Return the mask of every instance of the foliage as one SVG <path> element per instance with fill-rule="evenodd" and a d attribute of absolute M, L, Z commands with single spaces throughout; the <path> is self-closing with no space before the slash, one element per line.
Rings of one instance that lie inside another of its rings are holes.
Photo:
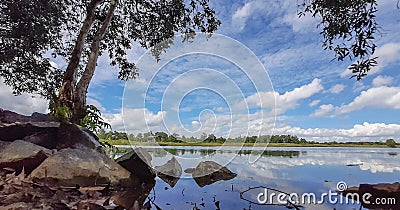
<path fill-rule="evenodd" d="M 388 147 L 395 148 L 397 143 L 396 143 L 394 139 L 387 139 L 386 142 L 385 142 Z"/>
<path fill-rule="evenodd" d="M 375 16 L 377 4 L 377 0 L 356 0 L 352 1 L 344 0 L 303 0 L 303 3 L 298 6 L 303 10 L 298 13 L 299 17 L 303 16 L 307 13 L 311 13 L 313 17 L 319 16 L 321 20 L 318 27 L 323 29 L 320 33 L 323 37 L 322 47 L 326 50 L 333 50 L 338 61 L 343 61 L 346 57 L 351 60 L 358 59 L 358 61 L 349 68 L 355 77 L 359 80 L 366 76 L 368 71 L 377 64 L 376 57 L 370 57 L 375 52 L 376 46 L 374 42 L 376 33 L 379 32 Z"/>
<path fill-rule="evenodd" d="M 67 107 L 57 107 L 52 110 L 51 111 L 52 115 L 55 119 L 56 120 L 62 122 L 68 122 L 68 121 L 71 117 L 72 113 L 70 111 Z"/>
<path fill-rule="evenodd" d="M 51 94 L 61 86 L 63 71 L 51 65 L 49 59 L 43 55 L 47 50 L 52 49 L 59 51 L 63 48 L 62 31 L 66 26 L 63 22 L 68 19 L 68 15 L 66 5 L 74 1 L 56 0 L 51 1 L 45 0 L 1 0 L 0 6 L 0 76 L 4 78 L 5 85 L 12 87 L 14 94 L 19 94 L 23 92 L 32 93 L 37 93 L 49 99 L 52 95 Z"/>
<path fill-rule="evenodd" d="M 111 129 L 111 125 L 104 121 L 102 117 L 101 116 L 100 110 L 93 105 L 90 105 L 86 106 L 86 114 L 84 118 L 80 121 L 79 125 L 85 127 L 90 130 L 94 132 L 98 132 L 101 128 L 102 129 L 108 128 Z"/>
<path fill-rule="evenodd" d="M 63 80 L 64 72 L 59 67 L 51 65 L 49 57 L 64 59 L 68 64 L 74 52 L 73 52 L 79 33 L 83 28 L 82 24 L 88 16 L 87 9 L 91 6 L 95 6 L 94 20 L 89 26 L 89 30 L 84 42 L 82 53 L 77 50 L 79 61 L 77 76 L 82 76 L 91 51 L 91 46 L 98 31 L 106 17 L 111 1 L 101 0 L 84 0 L 80 1 L 70 0 L 1 0 L 0 5 L 0 76 L 4 78 L 5 83 L 12 88 L 15 94 L 19 94 L 23 92 L 36 93 L 50 99 L 59 89 Z M 127 60 L 127 51 L 131 49 L 133 43 L 137 43 L 144 48 L 148 49 L 165 40 L 172 38 L 176 32 L 191 33 L 198 31 L 209 34 L 215 31 L 221 23 L 215 16 L 215 11 L 208 4 L 208 0 L 165 0 L 161 1 L 149 0 L 134 1 L 128 0 L 126 1 L 117 1 L 117 5 L 107 31 L 101 41 L 99 56 L 106 53 L 110 59 L 110 65 L 120 67 L 119 78 L 125 80 L 138 77 L 138 70 L 133 62 Z"/>
<path fill-rule="evenodd" d="M 97 135 L 100 139 L 115 140 L 128 140 L 128 135 L 124 132 L 113 131 L 105 132 L 104 129 L 100 129 L 98 133 L 97 131 Z"/>

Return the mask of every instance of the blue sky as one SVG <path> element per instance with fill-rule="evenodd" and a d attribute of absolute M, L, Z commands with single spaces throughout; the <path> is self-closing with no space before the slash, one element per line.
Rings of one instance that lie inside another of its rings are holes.
<path fill-rule="evenodd" d="M 106 57 L 101 57 L 89 91 L 88 102 L 101 108 L 105 117 L 116 130 L 124 130 L 124 119 L 127 131 L 133 133 L 162 130 L 188 135 L 199 135 L 203 132 L 232 137 L 239 135 L 256 133 L 267 134 L 271 132 L 275 112 L 276 116 L 274 134 L 294 134 L 311 140 L 326 141 L 336 140 L 341 141 L 371 141 L 393 138 L 400 140 L 400 77 L 398 73 L 400 66 L 400 10 L 395 7 L 396 2 L 388 0 L 379 1 L 377 18 L 382 34 L 378 36 L 376 55 L 380 64 L 364 79 L 358 82 L 351 78 L 346 70 L 352 61 L 337 62 L 334 58 L 333 52 L 324 51 L 321 46 L 321 37 L 316 26 L 318 20 L 307 16 L 299 19 L 296 14 L 296 1 L 267 1 L 263 0 L 231 1 L 218 0 L 211 3 L 222 23 L 218 33 L 236 40 L 251 51 L 266 70 L 270 80 L 263 75 L 259 77 L 246 78 L 245 74 L 248 70 L 240 71 L 240 67 L 216 57 L 197 55 L 179 57 L 166 65 L 156 74 L 146 73 L 150 61 L 143 61 L 146 57 L 141 57 L 146 51 L 135 46 L 129 54 L 129 59 L 147 64 L 141 70 L 139 79 L 127 84 L 117 79 L 118 69 L 111 68 Z M 46 112 L 46 102 L 39 98 L 26 95 L 15 97 L 10 101 L 10 90 L 3 86 L 0 92 L 0 107 L 28 114 L 30 110 Z M 148 91 L 140 92 L 137 88 L 142 84 L 150 84 Z M 222 49 L 232 56 L 239 54 L 233 46 L 232 49 Z M 259 106 L 257 99 L 268 105 L 273 99 L 277 106 Z M 244 110 L 236 109 L 241 102 L 246 102 L 249 107 Z M 261 72 L 261 68 L 256 65 L 257 70 L 251 69 L 254 74 Z M 266 125 L 260 130 L 259 124 Z M 26 105 L 33 106 L 26 110 Z M 65 65 L 55 62 L 60 66 Z"/>

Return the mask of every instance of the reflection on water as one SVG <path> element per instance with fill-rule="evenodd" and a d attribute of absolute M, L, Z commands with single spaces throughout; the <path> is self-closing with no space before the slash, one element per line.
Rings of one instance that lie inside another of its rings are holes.
<path fill-rule="evenodd" d="M 166 147 L 166 149 L 146 148 L 153 155 L 152 166 L 162 166 L 175 155 L 178 162 L 184 170 L 180 179 L 174 181 L 173 186 L 157 177 L 155 189 L 149 196 L 162 209 L 216 209 L 217 205 L 222 209 L 265 209 L 265 206 L 256 205 L 240 199 L 240 193 L 252 187 L 263 186 L 279 190 L 288 193 L 311 193 L 320 194 L 332 190 L 336 190 L 336 184 L 341 181 L 345 182 L 349 186 L 357 186 L 364 183 L 393 183 L 399 181 L 400 175 L 400 164 L 399 149 L 378 148 L 269 148 L 255 164 L 249 164 L 249 155 L 252 148 L 242 148 L 239 153 L 240 148 L 232 147 L 225 147 L 220 150 L 212 147 Z M 231 153 L 238 153 L 238 156 L 225 168 L 236 175 L 227 179 L 216 179 L 215 175 L 206 179 L 214 181 L 206 184 L 199 184 L 198 180 L 192 178 L 193 171 L 201 162 L 212 161 L 219 163 L 229 160 Z M 326 202 L 319 205 L 304 205 L 304 209 L 358 209 L 361 205 L 355 204 L 331 204 Z M 126 149 L 114 154 L 115 158 L 125 153 L 130 149 Z M 268 209 L 287 209 L 283 206 L 268 206 Z M 254 192 L 250 197 L 255 200 L 258 192 Z"/>

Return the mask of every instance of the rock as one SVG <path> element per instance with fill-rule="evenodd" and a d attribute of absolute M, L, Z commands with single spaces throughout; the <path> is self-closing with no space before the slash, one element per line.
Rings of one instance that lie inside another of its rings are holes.
<path fill-rule="evenodd" d="M 8 167 L 15 169 L 17 173 L 21 172 L 23 167 L 25 169 L 25 173 L 29 174 L 38 166 L 49 156 L 51 155 L 51 150 L 45 148 L 25 141 L 19 140 L 10 143 L 5 146 L 0 152 L 0 168 Z"/>
<path fill-rule="evenodd" d="M 200 187 L 206 186 L 221 180 L 229 180 L 235 178 L 237 175 L 225 167 L 222 166 L 215 162 L 211 161 L 202 161 L 204 162 L 200 162 L 194 170 L 192 174 L 192 176 Z"/>
<path fill-rule="evenodd" d="M 143 205 L 148 196 L 155 185 L 155 182 L 154 182 L 147 184 L 143 184 L 140 186 L 134 188 L 130 188 L 127 190 L 120 192 L 113 196 L 112 196 L 110 200 L 112 200 L 114 204 L 124 207 L 126 209 L 151 209 L 149 208 L 144 208 Z M 141 206 L 142 208 L 139 207 Z"/>
<path fill-rule="evenodd" d="M 155 174 L 151 166 L 151 160 L 152 160 L 151 156 L 148 152 L 141 148 L 136 148 L 130 152 L 122 156 L 115 161 L 118 163 L 127 170 L 131 172 L 132 174 L 140 179 L 144 182 L 146 183 L 150 183 L 154 182 Z"/>
<path fill-rule="evenodd" d="M 57 144 L 56 148 L 58 149 L 71 148 L 76 148 L 76 145 L 83 145 L 90 148 L 95 149 L 105 154 L 105 152 L 102 146 L 98 141 L 98 137 L 93 134 L 94 133 L 89 133 L 88 130 L 76 125 L 69 123 L 61 123 L 58 130 L 57 139 Z"/>
<path fill-rule="evenodd" d="M 49 149 L 54 149 L 56 139 L 52 137 L 56 137 L 58 131 L 59 123 L 55 122 L 25 122 L 21 123 L 19 122 L 8 124 L 0 123 L 0 140 L 5 141 L 10 141 L 21 140 L 27 137 L 27 140 L 32 139 L 27 136 L 36 135 L 40 133 L 47 133 L 47 138 L 42 140 L 36 139 L 34 143 L 45 147 Z"/>
<path fill-rule="evenodd" d="M 18 122 L 22 123 L 23 122 L 47 122 L 51 121 L 50 117 L 48 115 L 35 112 L 30 116 L 21 115 L 11 111 L 5 110 L 1 110 L 0 113 L 0 122 L 2 123 L 6 123 L 8 124 Z"/>
<path fill-rule="evenodd" d="M 344 196 L 350 199 L 358 197 L 351 196 L 358 193 L 362 207 L 369 209 L 400 209 L 400 203 L 396 202 L 400 200 L 400 182 L 389 184 L 390 183 L 371 184 L 360 184 L 359 187 L 351 187 L 342 192 Z M 367 200 L 366 201 L 362 199 L 367 192 L 372 196 L 366 196 Z M 374 202 L 378 200 L 385 202 Z"/>
<path fill-rule="evenodd" d="M 57 184 L 68 186 L 73 186 L 77 185 L 82 186 L 94 186 L 100 184 L 108 184 L 106 183 L 128 185 L 135 183 L 138 184 L 138 180 L 134 179 L 129 172 L 105 155 L 98 152 L 97 151 L 82 145 L 75 145 L 76 148 L 69 148 L 61 150 L 54 155 L 48 158 L 37 168 L 31 173 L 31 177 L 35 180 L 42 180 L 51 181 Z"/>
<path fill-rule="evenodd" d="M 36 132 L 34 133 L 24 137 L 23 140 L 38 145 L 42 146 L 49 149 L 55 149 L 57 146 L 57 134 L 56 130 L 50 130 L 46 131 Z"/>
<path fill-rule="evenodd" d="M 189 174 L 193 174 L 193 173 L 195 169 L 196 168 L 188 168 L 184 170 L 184 172 Z"/>
<path fill-rule="evenodd" d="M 182 174 L 182 168 L 178 161 L 173 157 L 167 162 L 167 163 L 161 166 L 156 166 L 155 169 L 157 172 L 157 176 L 164 181 L 173 188 L 176 184 L 180 178 Z"/>

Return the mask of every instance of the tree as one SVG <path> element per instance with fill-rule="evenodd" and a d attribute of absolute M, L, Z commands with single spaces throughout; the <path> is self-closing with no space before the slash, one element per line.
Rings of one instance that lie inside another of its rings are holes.
<path fill-rule="evenodd" d="M 362 79 L 372 67 L 377 65 L 376 57 L 371 57 L 375 51 L 376 47 L 374 42 L 376 33 L 379 32 L 377 23 L 375 20 L 375 13 L 377 10 L 377 0 L 356 0 L 352 1 L 346 0 L 304 0 L 298 5 L 301 10 L 298 14 L 300 18 L 309 12 L 314 17 L 319 16 L 321 20 L 318 27 L 323 29 L 320 33 L 323 37 L 322 45 L 325 50 L 333 50 L 338 61 L 343 61 L 346 57 L 351 60 L 358 59 L 355 63 L 351 65 L 349 69 L 353 73 L 352 77 L 356 77 L 357 80 Z"/>
<path fill-rule="evenodd" d="M 80 1 L 72 0 L 1 0 L 0 5 L 0 28 L 1 32 L 0 45 L 0 76 L 4 78 L 4 82 L 13 89 L 15 95 L 24 92 L 40 94 L 51 101 L 50 108 L 66 107 L 71 113 L 71 122 L 79 122 L 86 115 L 86 94 L 91 80 L 95 72 L 97 60 L 101 55 L 106 53 L 110 59 L 110 66 L 118 66 L 120 70 L 118 78 L 124 80 L 137 78 L 138 70 L 133 63 L 127 59 L 127 52 L 135 41 L 147 49 L 152 48 L 161 42 L 172 38 L 176 32 L 190 34 L 199 31 L 210 35 L 220 26 L 220 21 L 216 19 L 214 10 L 209 7 L 208 0 L 93 0 L 84 0 Z M 68 64 L 65 71 L 51 64 L 49 60 L 50 55 L 56 58 L 61 56 Z M 157 58 L 164 49 L 156 49 L 152 51 Z"/>
<path fill-rule="evenodd" d="M 389 147 L 395 148 L 397 143 L 396 143 L 394 139 L 387 139 L 386 141 L 386 145 Z"/>

